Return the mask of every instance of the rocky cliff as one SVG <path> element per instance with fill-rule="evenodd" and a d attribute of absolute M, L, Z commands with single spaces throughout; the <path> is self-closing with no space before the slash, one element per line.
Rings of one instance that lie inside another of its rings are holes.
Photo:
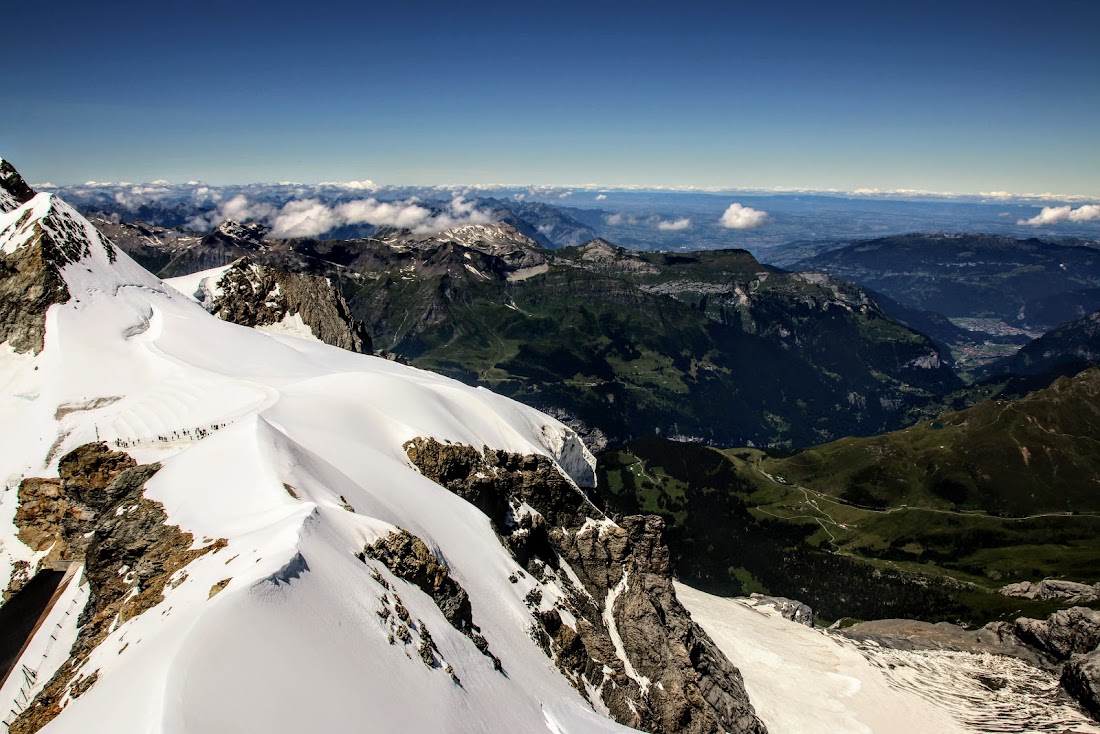
<path fill-rule="evenodd" d="M 45 313 L 52 304 L 68 302 L 70 295 L 61 270 L 89 255 L 92 247 L 102 248 L 111 261 L 115 257 L 113 245 L 65 203 L 48 194 L 36 194 L 7 162 L 0 159 L 0 343 L 7 342 L 19 352 L 39 352 L 44 348 Z"/>
<path fill-rule="evenodd" d="M 677 600 L 670 575 L 669 552 L 662 539 L 664 521 L 654 516 L 632 516 L 613 523 L 545 458 L 417 439 L 405 445 L 410 460 L 424 475 L 474 504 L 488 516 L 501 542 L 531 576 L 510 581 L 532 585 L 525 598 L 535 621 L 529 632 L 566 677 L 598 710 L 605 708 L 618 722 L 650 732 L 762 732 L 766 730 L 753 711 L 740 675 Z"/>
<path fill-rule="evenodd" d="M 246 257 L 237 261 L 224 272 L 213 286 L 204 282 L 193 296 L 210 311 L 224 320 L 250 327 L 273 326 L 299 319 L 312 335 L 323 342 L 359 353 L 371 353 L 372 341 L 362 322 L 354 319 L 347 304 L 336 288 L 326 278 L 262 265 Z"/>
<path fill-rule="evenodd" d="M 197 545 L 193 536 L 168 523 L 162 506 L 144 497 L 144 485 L 160 468 L 159 464 L 139 465 L 128 454 L 111 450 L 105 443 L 82 445 L 59 460 L 59 479 L 28 478 L 19 488 L 20 506 L 15 520 L 21 539 L 34 549 L 51 551 L 41 561 L 66 560 L 83 564 L 84 574 L 90 585 L 90 597 L 79 618 L 80 631 L 68 658 L 39 694 L 7 729 L 14 734 L 32 734 L 50 722 L 60 711 L 67 698 L 76 698 L 96 683 L 96 671 L 84 669 L 89 656 L 118 623 L 137 616 L 159 603 L 170 578 L 194 559 L 224 546 L 224 541 L 207 540 Z"/>

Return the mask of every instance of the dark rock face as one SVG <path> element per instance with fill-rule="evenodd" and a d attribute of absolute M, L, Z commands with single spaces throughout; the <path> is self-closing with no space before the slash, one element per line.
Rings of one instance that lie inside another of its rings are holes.
<path fill-rule="evenodd" d="M 1096 720 L 1100 721 L 1100 650 L 1095 650 L 1090 653 L 1081 655 L 1076 655 L 1065 665 L 1060 681 L 1065 690 L 1083 705 L 1086 711 Z"/>
<path fill-rule="evenodd" d="M 297 313 L 318 339 L 326 343 L 359 353 L 371 353 L 372 342 L 362 323 L 352 318 L 348 304 L 326 278 L 259 265 L 246 257 L 233 264 L 219 282 L 222 292 L 211 305 L 211 312 L 225 320 L 251 327 L 280 323 L 287 316 Z"/>
<path fill-rule="evenodd" d="M 480 508 L 490 519 L 502 543 L 539 583 L 525 597 L 534 619 L 531 633 L 564 675 L 587 698 L 597 697 L 619 723 L 651 732 L 765 732 L 749 701 L 740 675 L 677 600 L 670 576 L 669 553 L 662 539 L 664 521 L 654 516 L 631 516 L 614 525 L 544 457 L 518 455 L 486 448 L 483 454 L 468 446 L 444 444 L 428 439 L 415 439 L 404 446 L 410 459 L 423 474 Z M 551 583 L 565 591 L 565 597 L 551 606 L 544 603 L 542 589 Z"/>
<path fill-rule="evenodd" d="M 131 223 L 118 222 L 96 217 L 91 220 L 95 227 L 148 271 L 162 277 L 170 277 L 165 271 L 178 269 L 171 264 L 178 257 L 182 257 L 185 262 L 189 262 L 192 257 L 191 252 L 202 238 L 196 234 L 147 224 L 141 222 Z M 220 261 L 209 267 L 226 263 Z"/>
<path fill-rule="evenodd" d="M 0 211 L 10 211 L 27 202 L 34 197 L 35 192 L 25 181 L 14 167 L 7 161 L 0 158 Z"/>
<path fill-rule="evenodd" d="M 67 695 L 78 696 L 96 683 L 97 671 L 81 670 L 91 653 L 111 631 L 117 618 L 121 623 L 159 604 L 170 577 L 195 559 L 225 546 L 224 539 L 193 549 L 194 536 L 168 524 L 162 505 L 143 497 L 144 484 L 160 469 L 159 464 L 138 465 L 125 453 L 111 451 L 104 443 L 83 445 L 61 459 L 61 480 L 52 486 L 59 492 L 38 492 L 40 506 L 53 499 L 53 510 L 39 509 L 36 531 L 40 533 L 52 521 L 56 529 L 54 539 L 66 549 L 67 559 L 84 562 L 84 573 L 90 585 L 90 598 L 79 619 L 80 629 L 69 658 L 26 709 L 10 724 L 9 733 L 32 734 L 50 722 L 58 714 Z"/>
<path fill-rule="evenodd" d="M 44 247 L 23 247 L 11 253 L 0 253 L 0 343 L 7 341 L 19 352 L 40 352 L 44 345 L 44 323 L 45 313 L 49 306 L 69 300 L 70 295 L 65 283 L 51 263 L 50 254 L 53 250 L 47 241 Z M 7 161 L 0 160 L 0 211 L 13 211 L 33 198 L 35 193 Z"/>
<path fill-rule="evenodd" d="M 1054 613 L 1046 620 L 1037 620 L 1026 618 L 1017 619 L 1014 624 L 1014 632 L 1020 640 L 1047 653 L 1057 660 L 1066 660 L 1073 655 L 1091 651 L 1100 645 L 1100 612 L 1082 607 L 1073 607 L 1067 610 L 1060 610 Z"/>
<path fill-rule="evenodd" d="M 50 305 L 67 302 L 71 297 L 59 270 L 89 255 L 93 246 L 103 248 L 112 262 L 116 253 L 110 242 L 94 229 L 88 229 L 75 211 L 52 196 L 35 193 L 6 161 L 0 160 L 0 211 L 10 213 L 16 218 L 0 231 L 0 239 L 15 241 L 18 245 L 12 252 L 0 252 L 0 343 L 8 341 L 17 352 L 39 352 L 44 348 L 45 314 Z"/>
<path fill-rule="evenodd" d="M 467 630 L 472 624 L 471 604 L 464 589 L 449 575 L 449 571 L 420 539 L 405 530 L 390 535 L 365 548 L 364 554 L 381 561 L 396 575 L 412 583 L 431 596 L 452 626 L 460 630 Z"/>
<path fill-rule="evenodd" d="M 203 245 L 212 246 L 219 243 L 255 250 L 261 249 L 268 230 L 260 223 L 239 223 L 228 219 L 220 225 L 203 239 Z"/>
<path fill-rule="evenodd" d="M 379 540 L 372 545 L 366 547 L 360 557 L 365 563 L 367 556 L 380 561 L 395 575 L 415 585 L 431 597 L 449 623 L 456 629 L 465 634 L 484 655 L 492 660 L 495 668 L 501 671 L 501 661 L 489 649 L 488 643 L 473 623 L 472 607 L 466 592 L 450 575 L 446 566 L 437 558 L 420 538 L 402 530 Z M 418 629 L 422 637 L 421 655 L 428 667 L 433 667 L 432 661 L 438 653 L 423 622 L 419 622 Z"/>

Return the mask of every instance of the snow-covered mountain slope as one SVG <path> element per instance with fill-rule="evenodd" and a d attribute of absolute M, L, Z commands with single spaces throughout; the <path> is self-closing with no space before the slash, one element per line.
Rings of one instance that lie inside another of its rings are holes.
<path fill-rule="evenodd" d="M 837 732 L 907 734 L 975 734 L 991 732 L 1051 732 L 1100 733 L 1100 727 L 1086 718 L 1059 690 L 1057 677 L 1011 656 L 944 650 L 900 650 L 857 641 L 789 621 L 768 605 L 759 606 L 748 599 L 724 599 L 678 584 L 677 593 L 694 618 L 744 674 L 746 687 L 770 734 L 833 734 Z"/>
<path fill-rule="evenodd" d="M 609 716 L 655 731 L 761 731 L 736 672 L 675 601 L 657 525 L 642 519 L 620 528 L 602 515 L 577 488 L 594 484 L 593 459 L 574 434 L 552 418 L 495 394 L 401 365 L 316 342 L 265 333 L 222 321 L 137 266 L 62 201 L 41 193 L 1 217 L 3 253 L 38 253 L 26 272 L 55 273 L 64 287 L 26 322 L 41 319 L 42 349 L 0 345 L 0 415 L 6 428 L 0 446 L 0 578 L 12 591 L 43 561 L 83 562 L 83 590 L 67 591 L 63 603 L 88 606 L 39 632 L 75 642 L 64 661 L 36 637 L 20 662 L 38 675 L 19 695 L 32 702 L 0 701 L 11 731 L 207 734 L 249 731 L 623 732 Z"/>
<path fill-rule="evenodd" d="M 167 284 L 177 291 L 202 305 L 208 311 L 212 310 L 214 303 L 224 292 L 218 284 L 232 265 L 230 264 L 164 280 Z"/>

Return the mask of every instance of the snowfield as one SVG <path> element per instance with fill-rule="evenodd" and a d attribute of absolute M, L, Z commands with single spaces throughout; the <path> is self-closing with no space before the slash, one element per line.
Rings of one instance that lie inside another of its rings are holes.
<path fill-rule="evenodd" d="M 0 413 L 7 428 L 0 449 L 3 574 L 10 578 L 13 561 L 37 559 L 16 537 L 12 520 L 20 477 L 56 475 L 59 456 L 97 438 L 127 451 L 142 463 L 164 462 L 146 488 L 146 497 L 163 504 L 170 522 L 193 534 L 197 547 L 223 537 L 229 545 L 190 563 L 155 608 L 118 625 L 92 655 L 81 674 L 99 673 L 96 682 L 45 728 L 52 734 L 93 732 L 197 734 L 312 731 L 607 732 L 627 730 L 593 711 L 528 635 L 532 615 L 522 600 L 534 581 L 512 584 L 507 577 L 520 570 L 479 510 L 417 473 L 402 446 L 416 436 L 549 457 L 581 485 L 592 485 L 593 459 L 574 434 L 554 419 L 495 394 L 392 362 L 289 336 L 265 333 L 221 321 L 117 252 L 93 245 L 89 254 L 63 271 L 72 299 L 48 311 L 45 349 L 37 357 L 0 347 Z M 354 554 L 399 526 L 418 536 L 445 562 L 472 599 L 473 619 L 504 666 L 501 674 L 468 638 L 451 627 L 430 597 L 374 562 L 363 563 Z M 388 591 L 371 574 L 378 573 L 429 631 L 446 665 L 432 670 L 417 657 L 415 645 L 391 644 L 379 613 Z M 63 661 L 53 647 L 44 658 L 37 638 L 25 657 L 44 683 Z M 32 204 L 37 216 L 60 211 L 68 218 L 82 218 L 58 200 L 40 194 Z M 0 238 L 5 252 L 30 242 L 23 226 L 19 241 Z M 77 615 L 72 614 L 60 634 L 72 642 Z M 86 592 L 73 585 L 60 606 Z M 460 685 L 443 672 L 451 665 Z"/>

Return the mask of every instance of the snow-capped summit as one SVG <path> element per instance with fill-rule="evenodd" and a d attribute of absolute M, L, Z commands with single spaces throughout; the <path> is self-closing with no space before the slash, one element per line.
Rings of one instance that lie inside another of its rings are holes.
<path fill-rule="evenodd" d="M 113 293 L 123 286 L 139 286 L 163 291 L 165 286 L 118 249 L 73 208 L 52 194 L 23 190 L 22 179 L 13 170 L 5 178 L 9 202 L 26 200 L 0 215 L 0 260 L 5 276 L 0 282 L 0 337 L 18 351 L 42 351 L 46 312 L 52 306 L 80 298 L 85 292 L 104 291 Z"/>
<path fill-rule="evenodd" d="M 137 266 L 64 202 L 40 193 L 2 216 L 0 295 L 0 414 L 9 430 L 0 444 L 0 578 L 10 595 L 50 563 L 78 568 L 16 663 L 0 690 L 0 706 L 11 733 L 87 731 L 208 733 L 254 731 L 614 732 L 632 726 L 655 732 L 762 732 L 738 673 L 677 602 L 657 518 L 628 518 L 616 525 L 591 503 L 582 488 L 594 485 L 594 460 L 574 433 L 552 418 L 495 394 L 399 364 L 282 334 L 269 334 L 223 321 Z"/>

